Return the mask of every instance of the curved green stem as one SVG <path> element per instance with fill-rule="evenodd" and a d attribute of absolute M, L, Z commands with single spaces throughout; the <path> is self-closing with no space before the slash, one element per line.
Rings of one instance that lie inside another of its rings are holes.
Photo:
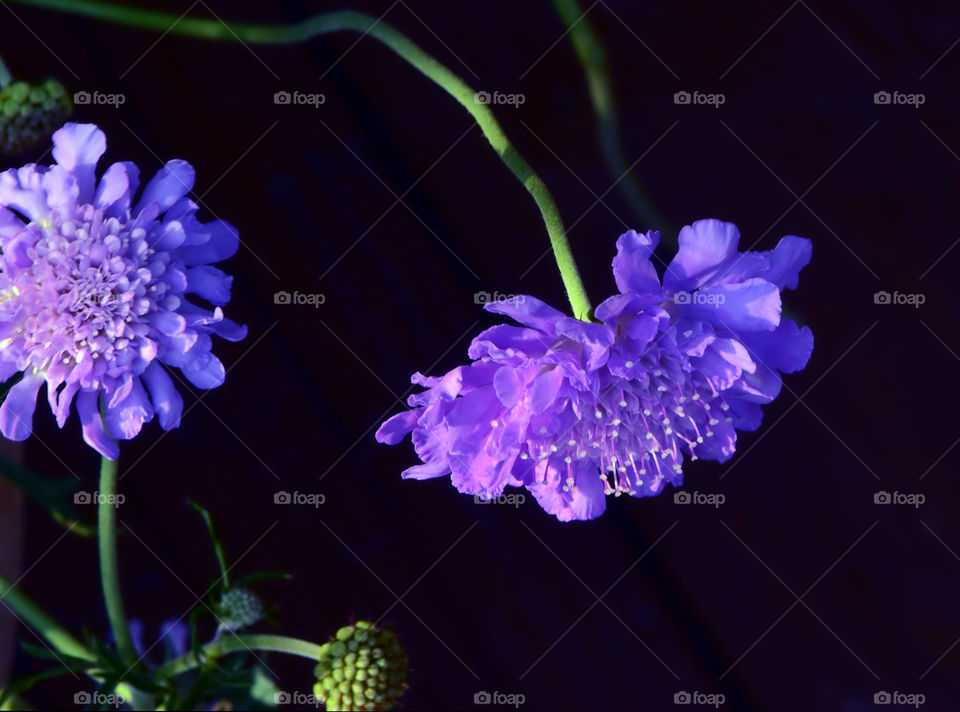
<path fill-rule="evenodd" d="M 32 628 L 58 652 L 71 657 L 96 662 L 96 657 L 88 649 L 16 587 L 4 578 L 0 576 L 0 605 L 9 607 L 21 620 Z"/>
<path fill-rule="evenodd" d="M 586 76 L 591 100 L 596 117 L 598 139 L 604 159 L 617 182 L 617 186 L 642 224 L 636 227 L 640 230 L 654 229 L 665 230 L 664 221 L 633 174 L 624 156 L 610 70 L 603 46 L 586 17 L 577 0 L 553 0 L 554 6 L 567 27 L 570 38 Z"/>
<path fill-rule="evenodd" d="M 98 530 L 101 580 L 108 617 L 119 654 L 124 663 L 131 667 L 135 665 L 138 659 L 126 619 L 120 588 L 116 544 L 116 523 L 117 461 L 102 457 L 101 462 L 98 511 Z"/>
<path fill-rule="evenodd" d="M 22 4 L 40 6 L 111 22 L 167 33 L 211 40 L 240 41 L 251 44 L 287 44 L 301 42 L 320 35 L 341 31 L 355 31 L 378 40 L 444 90 L 470 113 L 495 151 L 532 196 L 541 213 L 575 317 L 585 320 L 589 318 L 591 306 L 571 252 L 557 206 L 547 187 L 512 145 L 488 105 L 476 100 L 477 92 L 444 65 L 437 61 L 404 35 L 380 19 L 355 11 L 338 11 L 317 15 L 291 25 L 264 25 L 222 22 L 217 19 L 179 17 L 174 14 L 127 7 L 97 0 L 14 0 Z"/>
<path fill-rule="evenodd" d="M 203 646 L 199 657 L 192 652 L 179 658 L 169 661 L 155 670 L 155 675 L 160 678 L 176 676 L 200 666 L 206 661 L 218 658 L 231 653 L 255 650 L 264 651 L 281 652 L 317 661 L 321 654 L 321 646 L 299 639 L 276 635 L 252 635 L 229 636 Z"/>

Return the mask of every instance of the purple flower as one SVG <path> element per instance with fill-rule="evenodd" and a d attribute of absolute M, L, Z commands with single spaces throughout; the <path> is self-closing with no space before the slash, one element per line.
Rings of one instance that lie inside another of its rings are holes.
<path fill-rule="evenodd" d="M 53 135 L 53 166 L 26 165 L 0 174 L 0 381 L 23 372 L 0 407 L 0 433 L 15 441 L 29 437 L 39 388 L 46 381 L 49 405 L 61 428 L 67 419 L 75 396 L 85 442 L 109 459 L 118 456 L 117 439 L 132 439 L 155 414 L 165 431 L 178 426 L 184 402 L 164 366 L 177 368 L 198 388 L 207 389 L 222 385 L 225 368 L 211 352 L 211 334 L 236 342 L 246 336 L 246 328 L 224 318 L 221 307 L 229 301 L 232 278 L 210 264 L 234 255 L 239 244 L 235 228 L 223 221 L 200 223 L 195 216 L 198 206 L 185 195 L 193 186 L 194 170 L 186 161 L 170 160 L 147 184 L 136 201 L 139 169 L 130 162 L 113 163 L 97 181 L 95 166 L 107 147 L 104 133 L 94 125 L 68 123 Z M 188 301 L 188 294 L 208 303 L 213 309 Z"/>
<path fill-rule="evenodd" d="M 595 518 L 605 510 L 605 494 L 647 496 L 659 494 L 665 483 L 681 485 L 685 459 L 728 460 L 736 449 L 736 430 L 754 430 L 761 424 L 761 405 L 772 401 L 781 389 L 781 372 L 796 372 L 807 364 L 814 344 L 811 330 L 781 316 L 780 291 L 797 286 L 799 271 L 810 261 L 811 241 L 788 235 L 770 252 L 738 252 L 739 231 L 733 224 L 703 219 L 680 230 L 678 253 L 666 270 L 662 283 L 650 259 L 660 234 L 630 231 L 619 237 L 613 269 L 619 292 L 595 308 L 596 322 L 581 322 L 528 295 L 485 305 L 486 310 L 509 316 L 524 326 L 497 325 L 476 337 L 468 350 L 473 362 L 436 379 L 414 374 L 412 381 L 428 389 L 409 398 L 410 409 L 387 420 L 375 435 L 381 443 L 396 444 L 409 432 L 422 463 L 403 472 L 405 478 L 422 479 L 449 475 L 458 491 L 488 499 L 498 497 L 506 486 L 526 487 L 546 511 L 564 521 Z"/>

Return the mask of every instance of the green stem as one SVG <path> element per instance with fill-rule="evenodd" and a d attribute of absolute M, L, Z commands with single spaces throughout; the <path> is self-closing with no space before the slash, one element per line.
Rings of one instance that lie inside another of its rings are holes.
<path fill-rule="evenodd" d="M 586 76 L 591 100 L 596 117 L 598 139 L 603 156 L 613 177 L 618 180 L 617 186 L 641 223 L 639 230 L 654 229 L 664 230 L 667 226 L 639 183 L 634 177 L 624 155 L 610 70 L 603 46 L 577 0 L 553 0 L 554 6 L 567 27 L 570 38 Z"/>
<path fill-rule="evenodd" d="M 10 607 L 21 620 L 32 628 L 52 646 L 54 650 L 64 655 L 93 662 L 96 660 L 94 654 L 62 627 L 15 586 L 0 576 L 0 603 Z"/>
<path fill-rule="evenodd" d="M 155 670 L 155 674 L 158 678 L 173 677 L 198 667 L 208 660 L 215 659 L 234 652 L 240 652 L 253 650 L 279 652 L 306 658 L 315 661 L 319 660 L 321 653 L 321 646 L 302 640 L 285 636 L 252 634 L 252 635 L 229 636 L 203 646 L 199 657 L 192 652 L 164 664 Z"/>
<path fill-rule="evenodd" d="M 0 58 L 0 89 L 8 85 L 12 80 L 12 76 L 2 58 Z"/>
<path fill-rule="evenodd" d="M 138 659 L 127 622 L 120 589 L 116 543 L 116 525 L 117 461 L 102 457 L 100 474 L 98 516 L 98 528 L 101 580 L 108 617 L 119 654 L 124 663 L 131 667 L 135 665 Z"/>
<path fill-rule="evenodd" d="M 132 8 L 96 0 L 14 0 L 23 4 L 45 7 L 101 20 L 167 33 L 211 40 L 238 41 L 250 44 L 287 44 L 305 41 L 320 35 L 342 31 L 355 31 L 378 40 L 444 90 L 470 113 L 495 151 L 532 196 L 541 213 L 574 315 L 581 319 L 589 319 L 591 306 L 574 260 L 555 201 L 544 183 L 512 145 L 488 105 L 477 102 L 475 90 L 401 33 L 380 19 L 355 11 L 338 11 L 316 15 L 300 22 L 288 25 L 265 25 L 222 22 L 217 19 L 179 17 L 175 14 Z"/>
<path fill-rule="evenodd" d="M 54 650 L 63 655 L 93 663 L 95 668 L 98 661 L 94 653 L 74 637 L 16 587 L 0 575 L 0 606 L 8 606 L 24 623 L 28 625 L 50 645 Z M 117 684 L 117 692 L 129 700 L 133 699 L 134 689 L 126 683 Z M 87 674 L 100 684 L 104 678 L 98 673 L 88 669 Z M 29 709 L 22 706 L 22 700 L 14 707 L 9 700 L 2 709 Z"/>

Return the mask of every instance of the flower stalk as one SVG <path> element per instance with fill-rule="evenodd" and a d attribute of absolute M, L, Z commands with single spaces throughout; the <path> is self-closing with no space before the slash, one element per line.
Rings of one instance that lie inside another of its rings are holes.
<path fill-rule="evenodd" d="M 577 0 L 552 0 L 557 12 L 567 27 L 569 36 L 585 75 L 596 120 L 597 135 L 602 154 L 610 172 L 617 181 L 616 185 L 643 227 L 666 231 L 668 226 L 653 205 L 640 184 L 634 177 L 624 155 L 610 69 L 603 46 Z"/>
<path fill-rule="evenodd" d="M 116 544 L 116 519 L 117 461 L 103 457 L 101 461 L 98 514 L 98 532 L 102 588 L 110 624 L 120 657 L 129 667 L 135 665 L 138 659 L 127 621 L 120 588 Z"/>
<path fill-rule="evenodd" d="M 574 315 L 583 321 L 590 318 L 591 306 L 571 251 L 556 203 L 545 184 L 512 145 L 489 106 L 476 100 L 476 91 L 444 65 L 431 56 L 404 35 L 379 18 L 353 11 L 338 11 L 316 15 L 300 22 L 287 25 L 268 25 L 222 22 L 218 19 L 179 17 L 175 14 L 132 8 L 97 0 L 17 0 L 23 4 L 43 7 L 92 18 L 161 32 L 217 41 L 239 41 L 251 44 L 290 44 L 302 42 L 321 35 L 342 31 L 355 31 L 378 40 L 445 91 L 470 113 L 497 154 L 532 196 L 540 211 Z"/>
<path fill-rule="evenodd" d="M 277 635 L 249 634 L 251 635 L 232 635 L 221 638 L 202 647 L 200 656 L 192 652 L 168 662 L 155 670 L 155 676 L 160 679 L 174 677 L 199 667 L 207 662 L 235 652 L 263 651 L 284 653 L 317 661 L 322 653 L 321 646 L 299 639 Z"/>

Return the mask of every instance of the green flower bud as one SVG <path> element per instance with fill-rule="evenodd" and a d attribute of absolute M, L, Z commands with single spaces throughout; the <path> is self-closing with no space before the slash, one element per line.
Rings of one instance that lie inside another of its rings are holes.
<path fill-rule="evenodd" d="M 18 153 L 48 139 L 50 134 L 63 123 L 72 112 L 72 102 L 62 84 L 54 79 L 48 79 L 40 83 L 32 84 L 21 81 L 14 82 L 0 90 L 0 153 L 11 154 Z"/>
<path fill-rule="evenodd" d="M 249 589 L 241 588 L 235 588 L 227 591 L 222 597 L 219 604 L 220 624 L 229 629 L 233 630 L 252 625 L 261 620 L 265 614 L 264 606 L 258 597 Z"/>
<path fill-rule="evenodd" d="M 354 625 L 341 628 L 330 641 L 321 646 L 321 653 L 315 671 L 317 681 L 314 686 L 314 694 L 318 700 L 324 702 L 328 711 L 379 710 L 391 710 L 406 690 L 407 684 L 408 658 L 391 631 L 377 628 L 370 622 L 358 621 Z"/>

